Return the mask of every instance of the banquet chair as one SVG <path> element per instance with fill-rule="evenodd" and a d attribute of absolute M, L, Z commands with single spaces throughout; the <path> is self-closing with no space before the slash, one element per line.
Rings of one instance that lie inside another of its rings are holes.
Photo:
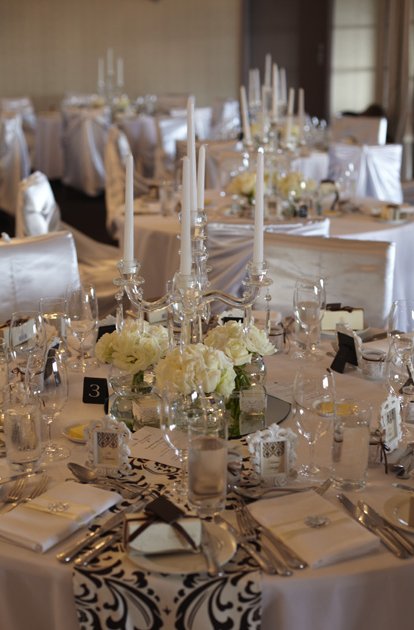
<path fill-rule="evenodd" d="M 320 277 L 326 280 L 327 303 L 340 303 L 347 306 L 364 308 L 365 325 L 382 327 L 385 325 L 392 301 L 395 258 L 395 244 L 381 241 L 363 241 L 351 239 L 329 238 L 288 234 L 279 234 L 266 232 L 264 236 L 264 255 L 273 284 L 269 288 L 271 297 L 270 306 L 284 315 L 292 314 L 293 295 L 295 283 L 299 279 Z"/>
<path fill-rule="evenodd" d="M 339 143 L 332 143 L 329 149 L 329 167 L 328 178 L 336 180 L 340 172 L 346 169 L 347 165 L 352 164 L 356 173 L 355 192 L 356 197 L 369 197 L 388 202 L 399 204 L 403 199 L 401 179 L 402 145 L 390 144 L 382 146 L 378 145 L 371 146 L 367 145 L 359 146 Z"/>
<path fill-rule="evenodd" d="M 26 142 L 22 127 L 22 120 L 19 114 L 0 116 L 0 208 L 4 210 L 11 215 L 15 215 L 16 211 L 19 183 L 21 179 L 27 177 L 30 172 L 30 160 Z"/>
<path fill-rule="evenodd" d="M 0 99 L 0 117 L 5 114 L 8 115 L 17 115 L 15 114 L 21 115 L 23 132 L 25 136 L 29 154 L 31 160 L 33 161 L 35 144 L 35 136 L 37 125 L 37 118 L 32 101 L 29 97 L 9 97 Z"/>
<path fill-rule="evenodd" d="M 2 298 L 0 302 L 0 322 L 4 323 L 10 319 L 13 312 L 20 310 L 38 310 L 40 297 L 65 297 L 67 289 L 76 288 L 80 285 L 80 280 L 75 243 L 72 233 L 65 231 L 20 239 L 15 238 L 8 241 L 0 240 L 0 270 L 2 293 Z"/>
<path fill-rule="evenodd" d="M 104 316 L 112 311 L 115 305 L 114 296 L 116 290 L 112 280 L 117 274 L 117 264 L 121 256 L 118 248 L 96 241 L 78 230 L 60 220 L 60 210 L 57 204 L 48 179 L 43 173 L 35 172 L 20 183 L 18 203 L 16 218 L 16 234 L 19 238 L 50 233 L 60 230 L 66 230 L 72 233 L 75 241 L 80 275 L 82 282 L 94 285 L 97 293 L 100 315 Z"/>
<path fill-rule="evenodd" d="M 331 122 L 331 138 L 333 142 L 341 142 L 355 144 L 380 145 L 386 144 L 387 128 L 387 119 L 383 117 L 357 116 L 349 116 L 343 115 L 334 117 Z"/>
<path fill-rule="evenodd" d="M 157 145 L 155 151 L 155 170 L 154 175 L 156 179 L 159 179 L 171 177 L 174 171 L 176 155 L 176 142 L 179 140 L 186 140 L 187 136 L 187 120 L 185 115 L 179 117 L 161 116 L 156 116 L 157 140 Z"/>
<path fill-rule="evenodd" d="M 254 224 L 231 224 L 209 222 L 207 226 L 207 240 L 209 275 L 209 280 L 212 288 L 239 296 L 242 292 L 242 282 L 246 275 L 246 266 L 253 254 L 253 244 Z M 266 225 L 264 232 L 306 235 L 328 236 L 330 223 L 329 219 L 298 222 L 288 222 Z"/>
<path fill-rule="evenodd" d="M 105 179 L 104 156 L 104 149 L 110 124 L 110 109 L 106 107 L 82 107 L 72 106 L 62 108 L 62 138 L 63 160 L 63 183 L 81 191 L 90 196 L 96 196 L 104 190 Z"/>
<path fill-rule="evenodd" d="M 239 101 L 235 99 L 216 99 L 213 103 L 210 138 L 216 140 L 234 139 L 240 131 L 241 126 Z"/>
<path fill-rule="evenodd" d="M 136 175 L 146 178 L 152 178 L 154 174 L 155 151 L 157 143 L 157 130 L 155 118 L 147 114 L 140 114 L 133 117 L 121 117 L 117 122 L 118 127 L 124 132 L 128 140 L 134 159 L 134 170 Z"/>

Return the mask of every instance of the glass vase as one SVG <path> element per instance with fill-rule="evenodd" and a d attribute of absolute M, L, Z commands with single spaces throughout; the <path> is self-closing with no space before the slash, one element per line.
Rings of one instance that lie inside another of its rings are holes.
<path fill-rule="evenodd" d="M 235 366 L 236 375 L 235 388 L 233 392 L 228 399 L 226 405 L 227 410 L 230 416 L 228 432 L 230 438 L 235 438 L 263 429 L 265 425 L 266 401 L 266 392 L 264 384 L 266 372 L 264 360 L 260 355 L 253 355 L 250 363 L 240 366 Z"/>
<path fill-rule="evenodd" d="M 161 400 L 159 395 L 153 390 L 152 381 L 152 373 L 141 371 L 134 374 L 123 372 L 118 370 L 112 370 L 109 381 L 114 392 L 110 399 L 109 412 L 110 417 L 118 421 L 123 421 L 130 430 L 134 431 L 145 426 L 152 426 L 159 427 L 161 408 Z"/>

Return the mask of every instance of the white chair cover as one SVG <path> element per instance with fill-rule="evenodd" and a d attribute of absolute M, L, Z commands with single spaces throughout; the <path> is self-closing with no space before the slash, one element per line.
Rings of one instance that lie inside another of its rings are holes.
<path fill-rule="evenodd" d="M 13 312 L 19 310 L 38 310 L 40 297 L 64 297 L 69 288 L 79 286 L 80 282 L 75 244 L 71 233 L 64 231 L 21 239 L 12 239 L 8 242 L 0 241 L 0 272 L 2 292 L 2 298 L 0 302 L 0 322 L 5 322 L 10 319 Z"/>
<path fill-rule="evenodd" d="M 386 145 L 387 123 L 387 119 L 378 117 L 349 116 L 345 116 L 334 117 L 331 122 L 331 140 L 334 142 L 349 142 L 355 144 L 382 145 Z"/>
<path fill-rule="evenodd" d="M 240 110 L 239 101 L 235 99 L 217 99 L 213 104 L 210 138 L 214 140 L 222 140 L 235 138 L 241 129 Z"/>
<path fill-rule="evenodd" d="M 211 129 L 212 111 L 212 107 L 196 107 L 194 110 L 194 121 L 195 135 L 197 140 L 207 140 L 210 136 Z M 186 118 L 187 114 L 187 109 L 172 109 L 171 112 L 171 117 Z"/>
<path fill-rule="evenodd" d="M 45 173 L 49 180 L 61 179 L 63 175 L 62 127 L 62 114 L 58 111 L 44 111 L 37 114 L 37 122 L 35 138 L 35 146 L 33 162 L 34 169 Z"/>
<path fill-rule="evenodd" d="M 16 215 L 16 236 L 22 238 L 25 236 L 36 236 L 59 230 L 61 217 L 59 208 L 55 200 L 51 187 L 47 178 L 43 173 L 36 171 L 27 178 L 21 181 L 19 188 L 18 203 Z"/>
<path fill-rule="evenodd" d="M 254 228 L 253 224 L 207 223 L 208 266 L 212 269 L 209 273 L 209 278 L 212 288 L 236 295 L 241 295 L 242 287 L 242 282 L 246 274 L 246 266 L 253 254 L 253 240 Z M 265 226 L 265 232 L 325 236 L 329 236 L 329 219 L 324 219 L 320 221 L 309 221 L 294 223 L 289 222 Z"/>
<path fill-rule="evenodd" d="M 68 225 L 62 222 L 58 223 L 60 212 L 55 200 L 54 195 L 47 178 L 44 174 L 37 172 L 27 179 L 22 181 L 20 187 L 19 203 L 16 221 L 20 236 L 32 236 L 33 232 L 40 234 L 42 229 L 44 234 L 53 229 L 63 229 L 71 232 L 74 237 L 82 282 L 93 284 L 96 289 L 99 305 L 100 316 L 104 316 L 112 311 L 115 305 L 114 296 L 116 289 L 112 279 L 117 275 L 117 263 L 121 256 L 118 248 L 97 241 Z"/>
<path fill-rule="evenodd" d="M 346 144 L 331 144 L 329 151 L 329 178 L 335 179 L 336 174 L 350 163 L 354 165 L 357 175 L 355 195 L 358 197 L 372 197 L 383 201 L 401 204 L 403 199 L 401 180 L 402 145 L 366 146 L 358 146 Z"/>
<path fill-rule="evenodd" d="M 10 116 L 0 117 L 0 207 L 11 215 L 15 215 L 16 211 L 18 192 L 18 188 L 20 180 L 28 176 L 30 172 L 30 161 L 26 142 L 22 127 L 22 120 L 20 114 Z"/>
<path fill-rule="evenodd" d="M 19 97 L 15 98 L 4 98 L 0 99 L 0 116 L 3 114 L 20 115 L 22 119 L 22 125 L 30 157 L 33 161 L 35 141 L 35 134 L 37 126 L 37 119 L 32 101 L 29 97 Z"/>
<path fill-rule="evenodd" d="M 107 139 L 110 122 L 110 109 L 106 107 L 89 108 L 85 107 L 64 107 L 63 112 L 63 124 L 62 141 L 64 161 L 64 171 L 63 180 L 64 184 L 71 186 L 91 196 L 96 196 L 104 190 L 105 180 L 104 155 L 104 149 Z"/>
<path fill-rule="evenodd" d="M 146 114 L 141 114 L 137 116 L 121 118 L 117 123 L 119 127 L 125 134 L 127 138 L 133 154 L 135 163 L 135 172 L 144 177 L 149 178 L 154 177 L 154 170 L 155 150 L 157 143 L 157 129 L 154 117 Z"/>
<path fill-rule="evenodd" d="M 180 140 L 186 140 L 187 136 L 187 120 L 185 116 L 168 117 L 164 116 L 156 116 L 157 134 L 157 145 L 155 153 L 155 177 L 159 179 L 172 174 L 175 166 L 176 150 L 176 142 Z"/>
<path fill-rule="evenodd" d="M 294 285 L 296 281 L 305 277 L 322 277 L 326 280 L 327 302 L 339 302 L 345 305 L 364 308 L 365 325 L 382 327 L 385 325 L 392 301 L 395 257 L 395 244 L 378 241 L 365 241 L 335 238 L 307 237 L 288 234 L 278 234 L 266 232 L 264 239 L 264 254 L 273 283 L 269 288 L 272 299 L 270 303 L 272 309 L 279 310 L 283 315 L 292 314 Z"/>

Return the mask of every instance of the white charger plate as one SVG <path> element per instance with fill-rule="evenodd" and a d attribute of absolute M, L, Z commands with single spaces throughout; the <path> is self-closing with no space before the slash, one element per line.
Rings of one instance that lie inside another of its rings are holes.
<path fill-rule="evenodd" d="M 129 550 L 127 554 L 130 560 L 140 568 L 150 572 L 165 573 L 176 575 L 185 575 L 193 573 L 204 573 L 207 571 L 206 560 L 201 552 L 195 553 L 179 553 L 142 555 L 133 550 Z M 236 551 L 237 545 L 233 536 L 225 529 L 214 523 L 206 522 L 205 526 L 208 531 L 216 556 L 219 566 L 226 564 L 233 556 Z"/>
<path fill-rule="evenodd" d="M 408 523 L 410 496 L 414 497 L 414 496 L 407 493 L 399 493 L 387 500 L 384 504 L 384 514 L 389 521 L 400 528 L 410 533 L 414 533 L 414 526 L 409 526 Z"/>

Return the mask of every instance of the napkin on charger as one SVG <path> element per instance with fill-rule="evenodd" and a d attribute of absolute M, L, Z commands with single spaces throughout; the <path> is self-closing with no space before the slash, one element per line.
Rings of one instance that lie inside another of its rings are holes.
<path fill-rule="evenodd" d="M 137 514 L 125 514 L 125 546 L 131 550 L 135 551 L 141 554 L 150 555 L 171 553 L 190 552 L 194 551 L 190 544 L 185 541 L 170 524 L 159 521 L 152 523 L 143 529 L 140 534 L 131 540 L 130 539 L 136 530 L 145 523 L 145 519 L 137 519 Z M 200 519 L 196 518 L 187 517 L 178 519 L 179 525 L 184 529 L 194 542 L 197 549 L 200 547 L 201 541 L 202 525 Z"/>
<path fill-rule="evenodd" d="M 121 496 L 117 493 L 100 489 L 73 481 L 66 481 L 56 485 L 28 503 L 20 505 L 9 512 L 0 516 L 0 539 L 40 552 L 44 552 L 89 522 L 96 516 L 102 513 L 121 500 Z"/>
<path fill-rule="evenodd" d="M 249 505 L 249 509 L 254 517 L 265 527 L 276 534 L 311 566 L 315 568 L 329 565 L 365 554 L 377 549 L 380 543 L 379 539 L 352 519 L 340 506 L 337 507 L 329 501 L 311 490 L 274 499 L 262 500 Z M 330 520 L 326 525 L 319 527 L 311 527 L 304 522 L 309 517 L 325 517 Z"/>

